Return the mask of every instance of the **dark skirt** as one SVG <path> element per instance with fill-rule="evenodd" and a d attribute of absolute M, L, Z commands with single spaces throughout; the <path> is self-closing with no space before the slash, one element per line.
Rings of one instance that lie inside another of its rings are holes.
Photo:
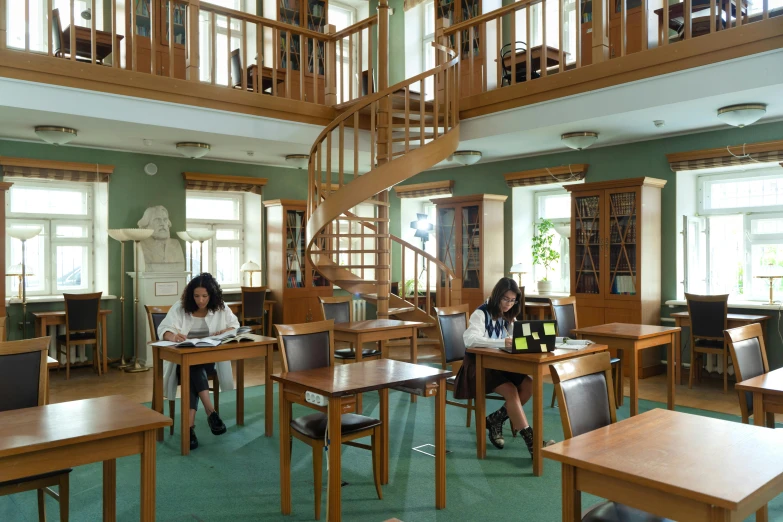
<path fill-rule="evenodd" d="M 466 352 L 462 364 L 455 378 L 454 397 L 461 400 L 474 399 L 476 396 L 476 372 L 475 355 Z M 485 371 L 485 394 L 489 394 L 494 392 L 495 388 L 507 382 L 511 382 L 516 388 L 522 383 L 527 375 L 498 370 L 490 369 Z"/>

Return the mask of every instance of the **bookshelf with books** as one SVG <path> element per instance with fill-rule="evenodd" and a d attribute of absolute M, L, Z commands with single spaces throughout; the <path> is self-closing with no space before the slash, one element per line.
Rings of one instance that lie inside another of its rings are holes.
<path fill-rule="evenodd" d="M 616 322 L 638 324 L 660 324 L 661 286 L 661 190 L 667 181 L 647 177 L 565 186 L 572 196 L 572 239 L 570 247 L 571 265 L 571 294 L 576 297 L 580 326 L 591 326 Z M 642 353 L 639 365 L 640 376 L 653 375 L 661 370 L 658 353 Z"/>
<path fill-rule="evenodd" d="M 280 53 L 279 64 L 280 69 L 288 69 L 290 60 L 290 69 L 297 74 L 292 74 L 285 80 L 291 82 L 290 89 L 292 99 L 299 100 L 301 79 L 299 72 L 304 66 L 304 81 L 305 101 L 324 103 L 325 60 L 326 54 L 324 42 L 315 42 L 310 39 L 304 39 L 305 50 L 301 49 L 302 45 L 299 36 L 285 31 L 281 31 L 278 47 Z M 277 0 L 277 11 L 278 21 L 291 25 L 308 29 L 320 33 L 324 33 L 328 22 L 328 0 Z M 316 92 L 317 100 L 313 99 L 313 82 L 316 82 Z M 285 89 L 285 83 L 278 88 Z"/>
<path fill-rule="evenodd" d="M 185 79 L 186 75 L 186 67 L 185 58 L 187 4 L 166 0 L 133 0 L 135 23 L 137 62 L 137 70 L 146 72 L 151 70 L 152 42 L 151 36 L 154 30 L 156 36 L 155 55 L 156 69 L 153 73 L 164 76 L 169 76 L 169 9 L 173 8 L 172 16 L 174 49 L 174 78 Z M 132 47 L 130 39 L 126 39 L 126 54 L 129 67 L 132 62 Z M 130 26 L 130 15 L 127 19 Z M 150 15 L 154 12 L 155 16 Z"/>
<path fill-rule="evenodd" d="M 275 302 L 275 318 L 282 324 L 289 324 L 320 320 L 320 308 L 318 296 L 332 296 L 332 288 L 331 283 L 313 269 L 309 260 L 305 255 L 305 202 L 296 200 L 272 200 L 265 202 L 267 242 L 266 249 L 268 282 Z"/>
<path fill-rule="evenodd" d="M 631 54 L 642 50 L 642 19 L 641 0 L 626 0 L 626 54 Z M 608 20 L 609 27 L 608 31 L 609 37 L 609 59 L 621 57 L 621 27 L 622 7 L 621 0 L 612 0 L 607 3 L 610 6 Z M 582 19 L 581 27 L 582 37 L 582 66 L 592 64 L 592 0 L 580 0 Z M 662 0 L 648 0 L 647 7 L 648 28 L 657 27 L 658 21 L 655 11 L 662 6 Z M 648 30 L 648 45 L 653 48 L 657 42 L 657 31 Z"/>

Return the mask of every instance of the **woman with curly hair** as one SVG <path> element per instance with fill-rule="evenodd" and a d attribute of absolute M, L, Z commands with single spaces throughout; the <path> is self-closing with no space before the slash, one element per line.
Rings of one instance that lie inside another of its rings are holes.
<path fill-rule="evenodd" d="M 208 273 L 202 273 L 191 280 L 183 292 L 180 300 L 174 304 L 158 327 L 158 335 L 160 339 L 175 342 L 182 342 L 189 338 L 201 338 L 219 334 L 240 327 L 236 317 L 224 303 L 220 286 L 214 277 Z M 190 366 L 190 449 L 198 448 L 198 441 L 194 430 L 196 410 L 199 398 L 204 406 L 209 426 L 213 434 L 220 435 L 226 432 L 226 427 L 216 411 L 209 395 L 208 373 L 215 369 L 215 363 Z M 179 382 L 180 366 L 164 360 L 164 396 L 171 398 L 176 396 L 176 389 Z M 221 391 L 232 390 L 234 386 L 231 362 L 217 362 L 217 371 Z"/>

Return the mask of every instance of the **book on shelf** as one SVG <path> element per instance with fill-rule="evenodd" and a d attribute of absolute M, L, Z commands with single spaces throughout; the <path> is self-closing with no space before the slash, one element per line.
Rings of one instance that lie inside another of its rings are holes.
<path fill-rule="evenodd" d="M 147 0 L 136 0 L 136 16 L 142 16 L 149 17 L 149 8 Z"/>

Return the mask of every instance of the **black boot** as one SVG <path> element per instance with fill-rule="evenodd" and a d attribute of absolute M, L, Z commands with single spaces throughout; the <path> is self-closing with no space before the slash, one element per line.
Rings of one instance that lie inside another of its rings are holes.
<path fill-rule="evenodd" d="M 486 417 L 486 424 L 489 431 L 489 438 L 491 443 L 498 449 L 503 449 L 505 443 L 502 432 L 502 427 L 503 423 L 508 417 L 505 406 L 502 406 L 500 409 Z"/>
<path fill-rule="evenodd" d="M 199 443 L 195 433 L 194 426 L 190 426 L 190 449 L 193 450 L 197 448 L 198 448 Z"/>
<path fill-rule="evenodd" d="M 533 456 L 533 431 L 531 426 L 529 426 L 519 431 L 519 433 L 525 442 L 531 456 Z M 546 447 L 556 443 L 553 439 L 548 441 L 542 441 L 541 447 Z"/>

